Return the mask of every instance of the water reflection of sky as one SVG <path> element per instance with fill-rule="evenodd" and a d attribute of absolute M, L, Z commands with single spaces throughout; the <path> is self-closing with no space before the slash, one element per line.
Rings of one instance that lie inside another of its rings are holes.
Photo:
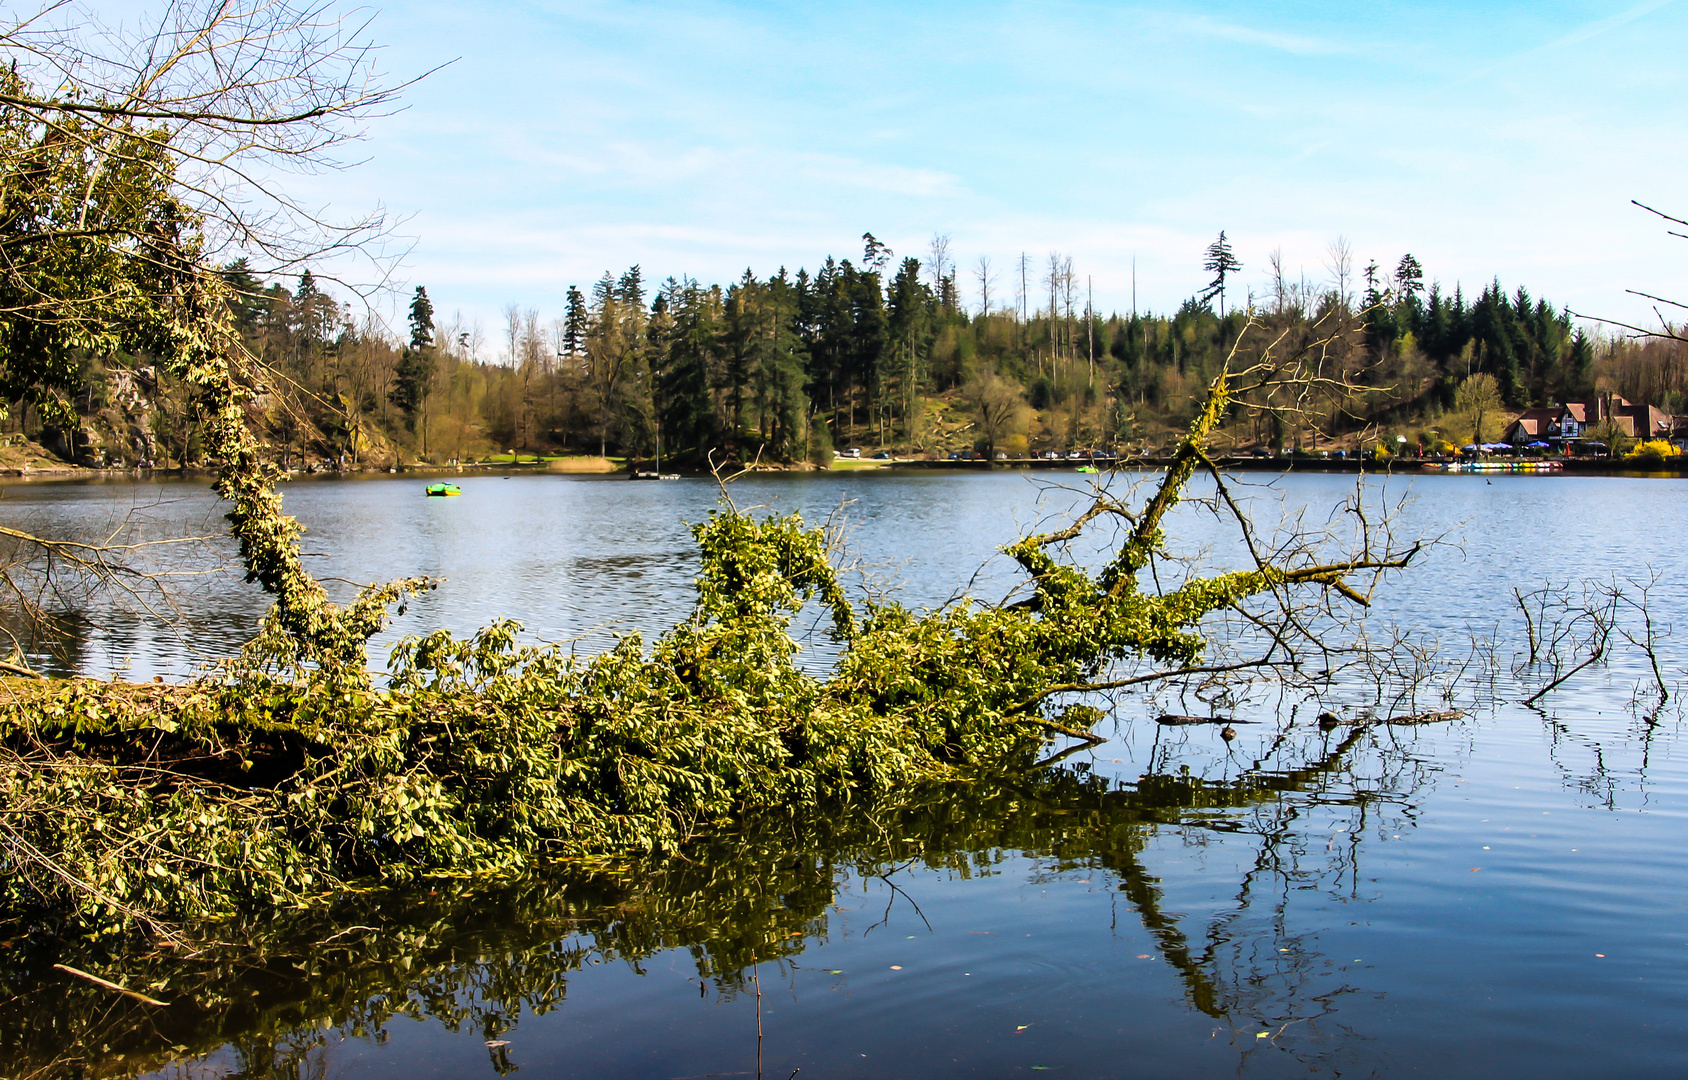
<path fill-rule="evenodd" d="M 701 521 L 717 503 L 717 486 L 705 479 L 656 484 L 574 478 L 470 476 L 458 499 L 428 499 L 415 479 L 304 480 L 286 486 L 286 508 L 307 526 L 308 564 L 344 597 L 350 583 L 427 573 L 447 580 L 440 591 L 416 601 L 377 644 L 377 657 L 397 635 L 444 627 L 465 633 L 498 617 L 520 619 L 536 639 L 559 640 L 586 635 L 601 645 L 615 629 L 657 633 L 688 610 L 696 555 L 685 523 Z M 1375 616 L 1453 638 L 1509 617 L 1512 585 L 1668 567 L 1683 526 L 1684 481 L 1599 478 L 1471 475 L 1395 478 L 1371 490 L 1373 508 L 1392 505 L 1397 536 L 1445 536 L 1452 546 L 1431 549 L 1379 599 Z M 886 590 L 913 607 L 940 604 L 964 590 L 994 601 L 1020 581 L 997 547 L 1082 502 L 1074 473 L 767 474 L 742 480 L 732 488 L 740 505 L 799 512 L 816 523 L 838 510 L 846 524 L 857 592 Z M 183 622 L 177 636 L 98 598 L 82 607 L 81 665 L 94 673 L 128 662 L 135 674 L 182 673 L 199 657 L 235 650 L 266 605 L 262 595 L 240 583 L 227 540 L 152 552 L 159 564 L 210 577 L 180 580 Z M 223 508 L 202 483 L 11 485 L 0 488 L 0 516 L 9 524 L 56 535 L 152 539 L 221 534 Z M 1348 535 L 1352 520 L 1328 512 L 1353 490 L 1352 476 L 1245 474 L 1235 488 L 1267 538 L 1299 511 L 1303 527 Z M 1188 504 L 1169 523 L 1175 549 L 1235 565 L 1244 557 L 1231 526 Z M 1671 610 L 1684 606 L 1684 581 L 1666 577 L 1657 601 Z M 1110 536 L 1105 530 L 1074 554 L 1092 562 Z M 1129 475 L 1113 481 L 1119 487 L 1143 479 Z"/>

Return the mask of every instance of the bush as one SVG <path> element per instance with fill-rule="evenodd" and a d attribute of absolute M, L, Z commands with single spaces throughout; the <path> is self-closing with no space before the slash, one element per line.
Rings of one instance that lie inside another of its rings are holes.
<path fill-rule="evenodd" d="M 1669 441 L 1661 439 L 1643 441 L 1625 455 L 1625 461 L 1641 464 L 1662 465 L 1668 460 L 1674 460 L 1680 456 L 1680 451 Z"/>

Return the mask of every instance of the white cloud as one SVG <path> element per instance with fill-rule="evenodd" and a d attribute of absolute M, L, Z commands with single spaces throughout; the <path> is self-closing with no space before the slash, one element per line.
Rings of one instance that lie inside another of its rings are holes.
<path fill-rule="evenodd" d="M 1651 195 L 1670 205 L 1688 158 L 1676 110 L 1678 11 L 1652 0 L 1609 18 L 1577 26 L 1553 10 L 1366 11 L 1325 32 L 1318 12 L 1293 6 L 1231 19 L 1082 4 L 795 10 L 707 2 L 669 10 L 632 4 L 443 8 L 407 16 L 402 70 L 463 53 L 464 61 L 418 95 L 414 110 L 374 129 L 365 169 L 302 180 L 312 196 L 353 208 L 387 201 L 420 240 L 407 269 L 444 310 L 459 306 L 493 324 L 506 301 L 554 312 L 566 287 L 639 262 L 653 279 L 684 273 L 714 281 L 857 255 L 864 228 L 917 256 L 935 230 L 951 234 L 964 269 L 985 251 L 1005 273 L 1018 252 L 1069 251 L 1105 309 L 1128 309 L 1135 253 L 1140 306 L 1166 310 L 1201 285 L 1200 250 L 1225 227 L 1257 282 L 1273 246 L 1315 278 L 1327 239 L 1345 232 L 1362 260 L 1416 253 L 1433 277 L 1478 287 L 1497 274 L 1557 303 L 1642 317 L 1623 287 L 1688 296 L 1684 254 L 1626 201 Z M 1515 41 L 1583 42 L 1599 36 L 1600 47 L 1519 64 L 1500 51 Z M 1456 77 L 1505 63 L 1505 75 L 1476 88 Z"/>

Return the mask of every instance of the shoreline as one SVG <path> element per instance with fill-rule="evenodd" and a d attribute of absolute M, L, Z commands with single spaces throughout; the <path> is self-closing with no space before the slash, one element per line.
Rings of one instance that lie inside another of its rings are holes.
<path fill-rule="evenodd" d="M 1602 476 L 1644 478 L 1678 478 L 1688 476 L 1688 455 L 1677 461 L 1640 466 L 1602 459 L 1562 459 L 1560 469 L 1511 471 L 1500 468 L 1487 473 L 1454 473 L 1422 468 L 1425 463 L 1415 458 L 1401 463 L 1315 459 L 1266 459 L 1250 457 L 1214 457 L 1214 464 L 1227 471 L 1289 473 L 1302 472 L 1407 475 L 1465 475 Z M 1102 462 L 1067 459 L 1018 458 L 999 461 L 930 459 L 851 460 L 846 468 L 821 469 L 762 465 L 753 471 L 766 473 L 849 474 L 925 471 L 993 472 L 1003 470 L 1076 471 L 1093 463 L 1098 472 L 1163 471 L 1172 459 L 1155 457 Z M 278 482 L 411 476 L 422 478 L 470 474 L 543 475 L 563 478 L 634 479 L 633 470 L 623 465 L 610 470 L 555 468 L 549 460 L 533 462 L 484 463 L 287 472 L 277 475 Z M 99 468 L 66 464 L 39 468 L 0 469 L 0 484 L 27 483 L 104 482 L 213 479 L 217 470 L 208 466 L 163 469 Z M 708 472 L 678 470 L 683 477 L 708 478 Z"/>

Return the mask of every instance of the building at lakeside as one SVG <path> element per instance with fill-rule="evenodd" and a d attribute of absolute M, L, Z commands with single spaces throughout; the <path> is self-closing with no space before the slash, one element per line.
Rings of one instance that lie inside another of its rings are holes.
<path fill-rule="evenodd" d="M 1672 416 L 1653 406 L 1633 404 L 1616 394 L 1607 394 L 1580 401 L 1570 401 L 1558 405 L 1526 409 L 1505 430 L 1501 440 L 1516 446 L 1542 442 L 1571 451 L 1581 444 L 1594 439 L 1596 431 L 1609 425 L 1626 439 L 1661 439 L 1680 441 L 1688 437 L 1688 417 Z"/>

